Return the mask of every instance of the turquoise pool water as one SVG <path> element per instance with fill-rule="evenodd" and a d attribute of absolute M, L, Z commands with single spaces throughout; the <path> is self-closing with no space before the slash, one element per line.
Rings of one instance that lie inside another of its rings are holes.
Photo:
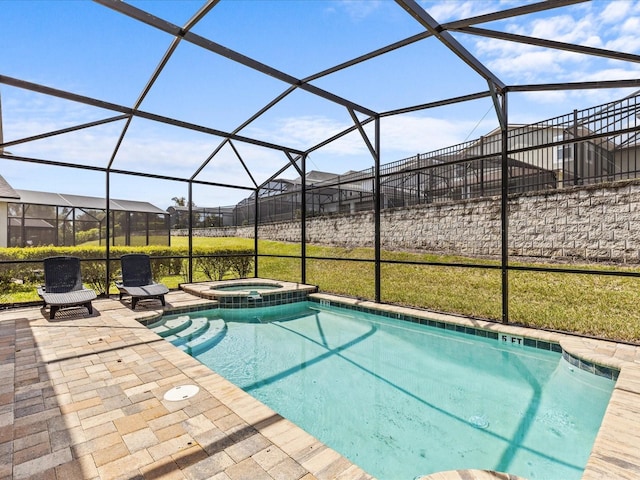
<path fill-rule="evenodd" d="M 208 348 L 193 352 L 195 357 L 379 479 L 408 479 L 439 471 L 468 468 L 505 471 L 531 479 L 569 480 L 581 477 L 615 382 L 571 367 L 558 353 L 528 347 L 504 345 L 494 340 L 338 308 L 304 302 L 276 307 L 198 312 L 190 316 L 211 322 L 219 332 Z"/>

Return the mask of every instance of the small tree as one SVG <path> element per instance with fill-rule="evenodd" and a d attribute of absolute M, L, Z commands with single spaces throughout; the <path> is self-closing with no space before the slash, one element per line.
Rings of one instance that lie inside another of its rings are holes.
<path fill-rule="evenodd" d="M 174 203 L 175 207 L 176 206 L 184 207 L 186 204 L 186 200 L 184 196 L 180 197 L 174 197 L 171 199 Z"/>
<path fill-rule="evenodd" d="M 180 196 L 182 197 L 174 197 L 171 199 L 174 203 L 174 206 L 184 207 L 189 205 L 189 204 L 184 196 Z M 189 203 L 192 207 L 196 207 L 196 204 L 193 202 Z"/>

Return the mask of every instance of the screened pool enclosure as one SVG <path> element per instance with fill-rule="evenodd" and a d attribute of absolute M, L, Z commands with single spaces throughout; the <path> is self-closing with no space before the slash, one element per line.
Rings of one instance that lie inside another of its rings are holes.
<path fill-rule="evenodd" d="M 606 4 L 579 0 L 515 1 L 509 9 L 499 2 L 336 2 L 328 1 L 250 2 L 222 1 L 190 2 L 96 0 L 92 2 L 57 2 L 56 22 L 49 22 L 26 2 L 15 2 L 3 12 L 2 50 L 21 49 L 25 62 L 2 62 L 0 69 L 0 174 L 10 179 L 20 175 L 62 191 L 108 199 L 97 230 L 110 238 L 118 235 L 118 197 L 174 209 L 187 236 L 186 281 L 194 280 L 194 233 L 240 226 L 235 234 L 253 239 L 255 276 L 267 275 L 275 257 L 288 265 L 277 273 L 284 280 L 322 285 L 320 272 L 338 268 L 348 283 L 362 283 L 362 273 L 350 273 L 348 264 L 363 266 L 370 287 L 357 288 L 354 295 L 379 302 L 413 303 L 411 298 L 389 297 L 390 286 L 405 282 L 409 292 L 417 279 L 436 278 L 444 268 L 461 276 L 481 270 L 496 310 L 487 316 L 503 322 L 518 321 L 519 313 L 509 311 L 514 294 L 525 301 L 530 292 L 520 290 L 519 279 L 529 275 L 548 279 L 550 289 L 567 274 L 614 282 L 640 276 L 627 266 L 640 263 L 640 236 L 638 162 L 640 55 L 634 42 L 625 41 L 625 16 Z M 408 260 L 387 253 L 398 249 L 448 255 Z M 284 230 L 292 247 L 286 255 L 265 240 L 281 240 Z M 108 280 L 113 242 L 101 242 Z M 310 249 L 316 243 L 346 248 L 329 252 Z M 570 264 L 522 264 L 524 257 Z M 605 271 L 587 266 L 603 260 L 614 265 Z M 48 33 L 46 42 L 30 34 L 36 27 Z M 146 222 L 150 233 L 156 220 L 131 218 L 130 223 Z M 333 219 L 331 224 L 314 223 L 320 216 Z M 183 198 L 183 205 L 171 205 L 172 197 Z M 426 299 L 422 307 L 442 308 Z M 637 313 L 622 311 L 635 321 Z M 619 31 L 619 42 L 609 37 Z"/>
<path fill-rule="evenodd" d="M 7 214 L 6 219 L 8 231 L 5 247 L 24 247 L 50 245 L 55 246 L 79 246 L 85 244 L 103 245 L 107 242 L 113 246 L 120 245 L 133 246 L 170 245 L 170 233 L 167 213 L 149 203 L 114 199 L 110 199 L 110 222 L 112 226 L 109 236 L 106 230 L 106 215 L 105 200 L 101 198 L 18 190 L 17 197 L 7 202 Z"/>

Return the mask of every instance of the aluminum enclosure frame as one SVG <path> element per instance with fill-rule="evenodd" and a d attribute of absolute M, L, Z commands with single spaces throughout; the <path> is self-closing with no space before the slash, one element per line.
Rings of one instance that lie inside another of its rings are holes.
<path fill-rule="evenodd" d="M 265 185 L 292 165 L 302 177 L 302 197 L 304 203 L 306 190 L 307 157 L 313 152 L 357 130 L 368 148 L 374 165 L 374 232 L 375 302 L 381 302 L 381 267 L 380 200 L 381 178 L 380 168 L 381 118 L 491 97 L 502 135 L 501 247 L 502 322 L 509 323 L 509 270 L 528 270 L 529 268 L 509 266 L 508 237 L 508 158 L 507 129 L 509 113 L 508 98 L 511 93 L 563 90 L 600 89 L 640 87 L 640 78 L 614 81 L 605 79 L 592 81 L 525 85 L 507 85 L 450 33 L 457 32 L 499 40 L 640 64 L 640 55 L 518 35 L 481 28 L 476 25 L 569 6 L 588 0 L 549 0 L 478 16 L 440 24 L 416 0 L 395 0 L 396 4 L 424 28 L 422 32 L 304 78 L 297 78 L 194 33 L 193 29 L 205 16 L 214 14 L 220 0 L 209 0 L 181 27 L 119 0 L 93 0 L 101 6 L 172 36 L 172 41 L 133 105 L 124 106 L 3 75 L 0 69 L 0 84 L 22 89 L 103 109 L 114 114 L 103 119 L 8 142 L 2 138 L 2 111 L 0 107 L 0 158 L 14 161 L 97 171 L 105 175 L 106 198 L 109 205 L 112 174 L 127 175 L 182 182 L 188 185 L 189 205 L 193 205 L 193 185 L 242 189 L 257 194 Z M 141 110 L 140 107 L 178 46 L 183 41 L 283 82 L 287 87 L 271 101 L 231 131 L 227 132 L 211 126 L 195 124 Z M 385 112 L 380 112 L 313 85 L 313 81 L 423 40 L 432 36 L 487 82 L 487 90 Z M 192 173 L 181 178 L 160 175 L 151 171 L 138 172 L 113 168 L 113 163 L 134 117 L 201 133 L 223 139 Z M 339 133 L 303 151 L 286 145 L 280 145 L 241 135 L 242 130 L 298 89 L 346 109 L 353 120 L 353 125 Z M 125 120 L 125 124 L 105 166 L 81 165 L 53 160 L 11 155 L 5 148 L 113 122 Z M 212 162 L 224 146 L 230 146 L 252 182 L 252 187 L 204 181 L 198 178 L 203 169 Z M 258 184 L 236 146 L 236 142 L 284 153 L 283 166 L 265 182 Z M 303 202 L 301 217 L 301 282 L 306 282 L 306 262 L 308 258 L 323 259 L 307 255 L 305 236 L 306 222 L 306 206 Z M 189 222 L 189 281 L 193 278 L 193 225 Z M 258 276 L 258 215 L 256 210 L 254 227 L 255 275 Z M 568 269 L 530 268 L 535 271 L 578 273 Z M 363 128 L 374 122 L 374 138 L 370 140 Z M 109 277 L 110 251 L 107 243 L 106 252 L 107 280 Z M 608 275 L 637 276 L 626 272 L 607 272 Z M 579 270 L 581 274 L 604 274 L 596 271 Z M 107 207 L 107 231 L 109 231 L 109 211 Z M 470 265 L 455 265 L 466 268 Z"/>

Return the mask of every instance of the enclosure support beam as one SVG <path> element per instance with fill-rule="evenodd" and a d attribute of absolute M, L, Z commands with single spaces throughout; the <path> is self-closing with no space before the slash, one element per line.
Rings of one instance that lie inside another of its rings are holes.
<path fill-rule="evenodd" d="M 26 211 L 25 211 L 28 206 L 24 205 L 23 204 L 21 211 L 21 220 L 20 233 L 21 237 L 20 246 L 22 247 L 26 247 L 26 229 L 25 225 L 26 221 Z"/>
<path fill-rule="evenodd" d="M 114 122 L 129 118 L 131 118 L 127 115 L 118 115 L 101 120 L 86 123 L 41 134 L 35 135 L 4 143 L 2 138 L 1 125 L 0 126 L 0 146 L 1 144 L 0 151 L 4 148 L 34 141 L 81 130 Z"/>
<path fill-rule="evenodd" d="M 639 55 L 611 50 L 544 39 L 510 33 L 491 30 L 474 27 L 464 27 L 456 30 L 461 32 L 496 39 L 514 42 L 531 46 L 537 46 L 545 48 L 555 49 L 594 56 L 603 57 L 608 59 L 639 63 L 640 59 Z"/>
<path fill-rule="evenodd" d="M 375 117 L 375 154 L 374 159 L 375 163 L 374 170 L 374 189 L 375 193 L 374 200 L 374 239 L 375 261 L 375 301 L 380 304 L 381 300 L 381 224 L 380 220 L 381 216 L 381 192 L 380 169 L 380 116 Z"/>
<path fill-rule="evenodd" d="M 189 180 L 188 187 L 188 253 L 188 282 L 191 283 L 193 282 L 193 183 Z"/>
<path fill-rule="evenodd" d="M 374 208 L 374 259 L 375 271 L 374 275 L 375 283 L 375 302 L 381 303 L 381 261 L 380 244 L 381 230 L 380 226 L 381 206 L 380 198 L 381 194 L 380 167 L 380 115 L 376 115 L 374 118 L 375 133 L 374 144 L 372 144 L 363 127 L 356 115 L 354 111 L 350 109 L 349 112 L 356 127 L 360 133 L 374 160 L 373 192 Z"/>
<path fill-rule="evenodd" d="M 432 17 L 414 0 L 394 0 L 399 5 L 426 29 L 445 45 L 450 50 L 478 74 L 500 90 L 504 88 L 505 84 L 481 62 L 476 58 L 464 47 Z"/>
<path fill-rule="evenodd" d="M 105 272 L 106 277 L 105 280 L 106 290 L 105 294 L 108 298 L 109 291 L 111 274 L 110 253 L 110 243 L 111 235 L 110 237 L 111 222 L 110 199 L 110 173 L 107 169 L 105 173 L 106 181 L 106 188 L 105 195 L 106 199 L 105 212 L 106 213 L 105 220 L 105 226 L 106 230 L 105 235 L 105 247 L 106 267 Z M 74 236 L 74 246 L 75 244 L 75 234 Z"/>
<path fill-rule="evenodd" d="M 254 214 L 254 277 L 257 278 L 259 277 L 258 266 L 258 255 L 259 233 L 258 225 L 259 205 L 259 193 L 260 189 L 259 187 L 254 190 L 255 191 Z M 247 213 L 248 216 L 248 210 Z"/>
<path fill-rule="evenodd" d="M 54 235 L 55 241 L 55 245 L 60 245 L 60 227 L 59 229 L 60 221 L 60 207 L 57 206 L 55 207 L 56 211 L 56 220 L 55 218 L 57 229 L 56 227 Z M 75 237 L 74 240 L 74 247 L 76 246 L 75 241 Z M 63 229 L 63 236 L 64 234 L 64 227 Z"/>
<path fill-rule="evenodd" d="M 257 183 L 254 178 L 239 152 L 231 140 L 230 141 L 229 139 L 228 144 L 233 151 L 253 184 L 256 188 L 258 187 Z"/>
<path fill-rule="evenodd" d="M 496 113 L 501 129 L 503 130 L 507 128 L 507 124 L 506 115 L 504 112 L 503 108 L 500 104 L 500 99 L 498 96 L 498 92 L 496 91 L 496 87 L 493 83 L 489 82 L 489 86 L 491 94 L 492 99 Z"/>
<path fill-rule="evenodd" d="M 578 186 L 581 182 L 580 180 L 581 176 L 579 170 L 578 153 L 579 145 L 577 141 L 578 137 L 578 112 L 574 108 L 573 115 L 573 141 L 574 139 L 573 148 L 573 184 Z"/>
<path fill-rule="evenodd" d="M 116 104 L 69 92 L 2 75 L 0 75 L 0 83 L 46 95 L 88 105 L 145 119 L 218 137 L 232 139 L 273 150 L 288 151 L 299 154 L 303 153 L 302 151 L 238 135 L 231 134 L 227 132 L 151 113 Z"/>
<path fill-rule="evenodd" d="M 258 61 L 194 33 L 183 29 L 167 21 L 154 16 L 147 12 L 131 5 L 117 0 L 94 0 L 95 2 L 176 37 L 182 37 L 185 41 L 247 67 L 318 96 L 324 99 L 346 107 L 352 108 L 368 115 L 376 114 L 367 108 L 356 104 L 328 91 L 322 89 L 311 84 L 305 83 L 300 79 L 291 76 L 268 65 Z"/>
<path fill-rule="evenodd" d="M 530 92 L 547 91 L 570 90 L 599 89 L 611 89 L 634 88 L 640 87 L 640 79 L 629 79 L 625 80 L 607 80 L 595 81 L 573 82 L 554 83 L 527 85 L 509 85 L 509 92 Z"/>
<path fill-rule="evenodd" d="M 442 24 L 442 27 L 446 30 L 455 30 L 461 28 L 470 26 L 481 23 L 485 23 L 508 19 L 529 14 L 585 2 L 586 0 L 547 0 L 540 2 L 521 6 L 492 13 L 483 14 L 478 16 L 468 18 Z"/>
<path fill-rule="evenodd" d="M 301 179 L 301 189 L 302 193 L 301 204 L 301 283 L 306 285 L 306 213 L 307 209 L 306 200 L 307 195 L 306 194 L 307 187 L 306 176 L 306 155 L 303 155 L 301 159 L 301 168 L 302 172 Z"/>
<path fill-rule="evenodd" d="M 502 302 L 502 323 L 509 323 L 509 299 L 508 264 L 509 260 L 508 249 L 508 179 L 509 172 L 508 163 L 508 115 L 507 92 L 503 91 L 501 95 L 502 99 L 502 113 L 501 117 L 504 122 L 501 126 L 501 145 L 502 149 L 501 170 L 501 280 Z"/>

